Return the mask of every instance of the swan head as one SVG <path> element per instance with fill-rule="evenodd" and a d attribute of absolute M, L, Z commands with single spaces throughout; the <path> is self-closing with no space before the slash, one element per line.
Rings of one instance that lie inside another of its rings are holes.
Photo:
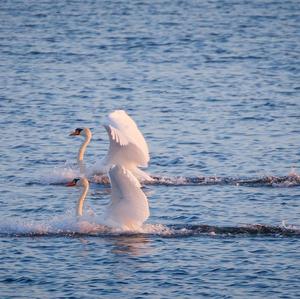
<path fill-rule="evenodd" d="M 90 129 L 88 128 L 76 128 L 74 131 L 69 134 L 69 136 L 84 136 L 88 139 L 90 140 L 92 138 L 92 134 Z"/>
<path fill-rule="evenodd" d="M 74 131 L 69 134 L 69 136 L 74 136 L 83 135 L 81 134 L 85 131 L 81 128 L 76 128 Z"/>
<path fill-rule="evenodd" d="M 68 187 L 78 186 L 82 186 L 84 187 L 89 186 L 89 182 L 88 181 L 85 177 L 80 177 L 82 178 L 75 178 L 70 182 L 69 182 L 65 185 Z"/>
<path fill-rule="evenodd" d="M 66 186 L 68 187 L 72 187 L 77 185 L 77 184 L 80 180 L 80 178 L 74 178 L 72 181 L 67 183 Z"/>

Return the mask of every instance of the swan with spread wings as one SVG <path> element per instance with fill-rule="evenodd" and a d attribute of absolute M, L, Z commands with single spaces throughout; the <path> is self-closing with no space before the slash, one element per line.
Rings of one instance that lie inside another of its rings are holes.
<path fill-rule="evenodd" d="M 142 181 L 150 181 L 153 179 L 145 172 L 138 167 L 147 167 L 150 158 L 148 146 L 142 134 L 133 119 L 123 110 L 117 110 L 109 114 L 103 125 L 108 133 L 110 143 L 107 155 L 103 159 L 99 161 L 92 167 L 90 172 L 98 174 L 106 174 L 112 165 L 121 165 L 132 172 L 135 177 Z M 89 128 L 78 128 L 69 135 L 74 136 L 84 136 L 85 139 L 79 150 L 77 158 L 81 173 L 86 173 L 86 170 L 83 161 L 84 154 L 87 146 L 92 138 L 92 134 Z"/>
<path fill-rule="evenodd" d="M 150 214 L 149 209 L 148 201 L 146 196 L 142 190 L 139 182 L 131 172 L 123 167 L 118 165 L 114 165 L 110 169 L 108 173 L 111 185 L 111 199 L 104 214 L 104 218 L 105 224 L 111 227 L 118 228 L 125 230 L 136 230 L 141 228 L 143 224 L 148 218 Z M 76 215 L 80 218 L 83 214 L 83 208 L 85 199 L 89 189 L 89 181 L 84 177 L 76 178 L 71 182 L 66 185 L 71 186 L 81 185 L 83 189 L 82 193 L 77 203 Z"/>

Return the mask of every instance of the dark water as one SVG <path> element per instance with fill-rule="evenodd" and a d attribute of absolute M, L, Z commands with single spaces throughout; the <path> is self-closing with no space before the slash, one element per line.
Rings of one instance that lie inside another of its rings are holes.
<path fill-rule="evenodd" d="M 299 165 L 300 101 L 300 2 L 295 1 L 44 1 L 0 1 L 0 117 L 1 135 L 0 239 L 1 245 L 0 298 L 202 298 L 300 298 L 300 247 L 299 242 L 300 212 Z M 83 220 L 78 223 L 73 215 L 79 190 L 56 183 L 75 173 L 68 166 L 74 162 L 80 141 L 67 136 L 73 128 L 87 126 L 92 128 L 94 137 L 85 156 L 88 165 L 105 155 L 108 145 L 106 133 L 100 124 L 106 115 L 115 109 L 124 109 L 135 119 L 149 143 L 151 154 L 149 173 L 158 178 L 156 184 L 144 186 L 149 200 L 151 216 L 143 230 L 131 234 L 114 231 L 100 225 L 100 214 L 110 195 L 108 186 L 94 183 L 91 187 Z"/>

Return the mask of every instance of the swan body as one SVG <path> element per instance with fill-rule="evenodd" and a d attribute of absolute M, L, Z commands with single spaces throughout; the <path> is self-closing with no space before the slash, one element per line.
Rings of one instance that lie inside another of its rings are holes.
<path fill-rule="evenodd" d="M 110 143 L 108 152 L 105 158 L 96 163 L 91 172 L 95 174 L 104 174 L 108 172 L 112 165 L 121 165 L 132 172 L 134 176 L 138 178 L 141 181 L 152 181 L 153 179 L 146 173 L 137 167 L 147 167 L 150 158 L 148 146 L 142 134 L 133 120 L 124 110 L 116 110 L 108 115 L 107 119 L 103 124 L 108 134 Z M 85 169 L 83 159 L 86 148 L 92 137 L 91 131 L 87 128 L 78 128 L 70 134 L 71 136 L 80 135 L 85 137 L 85 139 L 79 150 L 77 159 L 81 172 L 85 172 Z"/>
<path fill-rule="evenodd" d="M 134 175 L 128 170 L 121 166 L 115 166 L 110 169 L 109 174 L 112 189 L 111 200 L 106 212 L 105 217 L 108 223 L 112 226 L 114 226 L 129 230 L 135 230 L 141 227 L 143 223 L 147 220 L 150 214 L 147 197 L 141 189 L 141 185 Z"/>
<path fill-rule="evenodd" d="M 141 189 L 141 185 L 134 175 L 128 170 L 121 166 L 115 165 L 109 171 L 109 176 L 112 190 L 111 195 L 111 199 L 104 215 L 106 221 L 109 226 L 126 230 L 136 230 L 140 228 L 150 215 L 147 197 Z M 73 186 L 79 184 L 83 185 L 83 190 L 77 204 L 76 215 L 81 217 L 83 213 L 83 204 L 89 188 L 89 184 L 87 179 L 83 177 L 79 179 L 75 179 L 67 186 Z"/>

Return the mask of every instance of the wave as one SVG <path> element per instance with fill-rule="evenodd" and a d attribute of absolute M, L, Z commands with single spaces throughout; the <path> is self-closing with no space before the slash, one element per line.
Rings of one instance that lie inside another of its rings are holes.
<path fill-rule="evenodd" d="M 152 181 L 146 181 L 142 184 L 149 185 L 179 186 L 197 186 L 220 185 L 232 185 L 237 186 L 260 187 L 293 187 L 300 186 L 300 176 L 293 168 L 288 175 L 282 176 L 275 176 L 271 175 L 258 177 L 232 177 L 210 176 L 196 176 L 192 177 L 180 176 L 173 177 L 163 176 L 157 176 L 151 175 Z M 103 175 L 95 175 L 89 179 L 94 183 L 103 184 L 109 184 L 109 180 L 107 176 Z"/>
<path fill-rule="evenodd" d="M 201 224 L 173 224 L 169 225 L 157 224 L 144 224 L 142 228 L 135 231 L 131 231 L 108 227 L 104 224 L 99 223 L 96 218 L 86 218 L 78 220 L 71 216 L 56 218 L 51 221 L 18 221 L 10 220 L 0 224 L 0 237 L 79 237 L 88 236 L 93 237 L 132 236 L 154 236 L 166 238 L 195 237 L 199 236 L 220 237 L 248 237 L 252 236 L 263 237 L 300 237 L 300 227 L 293 225 L 287 225 L 283 222 L 280 226 L 275 226 L 260 224 L 252 224 L 237 226 L 220 226 Z"/>
<path fill-rule="evenodd" d="M 151 175 L 152 180 L 143 182 L 144 185 L 153 185 L 176 186 L 202 186 L 217 185 L 221 186 L 226 185 L 240 186 L 257 187 L 295 187 L 300 186 L 300 175 L 293 170 L 288 175 L 282 176 L 275 176 L 271 175 L 258 177 L 233 177 L 211 176 L 196 176 L 192 177 L 184 176 L 178 176 L 174 177 L 168 176 L 161 176 Z M 51 184 L 58 185 L 66 183 L 81 175 L 77 165 L 66 163 L 63 167 L 59 167 L 45 171 L 39 175 L 39 179 L 30 182 L 27 184 Z M 95 174 L 97 175 L 89 176 L 89 181 L 93 183 L 105 185 L 109 185 L 109 179 L 107 175 Z"/>
<path fill-rule="evenodd" d="M 147 183 L 153 185 L 178 186 L 196 186 L 219 185 L 230 185 L 239 186 L 258 187 L 262 186 L 275 187 L 291 187 L 300 186 L 300 175 L 296 174 L 290 174 L 285 176 L 266 176 L 249 178 L 245 177 L 240 178 L 228 177 L 208 176 L 210 177 L 203 176 L 189 177 L 177 176 L 179 177 L 152 176 L 153 181 Z"/>

